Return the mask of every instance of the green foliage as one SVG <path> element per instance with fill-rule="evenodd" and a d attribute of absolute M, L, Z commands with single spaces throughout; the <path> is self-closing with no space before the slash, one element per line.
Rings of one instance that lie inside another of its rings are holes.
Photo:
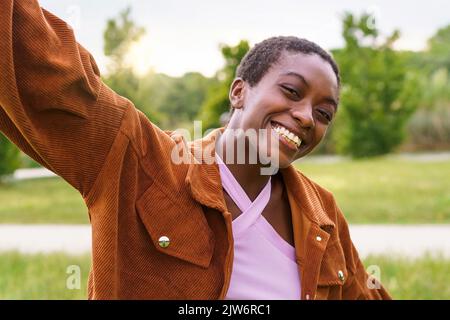
<path fill-rule="evenodd" d="M 408 140 L 404 147 L 405 149 L 414 151 L 419 150 L 448 150 L 450 147 L 450 90 L 449 71 L 444 68 L 440 68 L 428 77 L 424 77 L 421 82 L 421 89 L 423 96 L 420 107 L 412 117 L 407 125 Z"/>
<path fill-rule="evenodd" d="M 107 22 L 107 26 L 104 32 L 104 54 L 113 59 L 113 67 L 114 71 L 122 68 L 125 61 L 125 57 L 131 45 L 139 40 L 146 33 L 145 28 L 137 26 L 130 16 L 132 8 L 128 7 L 120 13 L 116 19 L 109 19 Z"/>
<path fill-rule="evenodd" d="M 108 20 L 106 28 L 104 32 L 104 54 L 111 59 L 108 68 L 108 74 L 104 79 L 105 83 L 112 89 L 120 95 L 129 99 L 153 121 L 158 124 L 160 119 L 159 114 L 155 111 L 155 107 L 151 100 L 144 94 L 148 89 L 149 81 L 142 81 L 134 72 L 131 66 L 126 61 L 126 56 L 132 45 L 138 41 L 145 35 L 146 31 L 143 27 L 137 26 L 130 16 L 132 9 L 128 8 L 119 13 L 118 17 Z"/>
<path fill-rule="evenodd" d="M 201 105 L 205 99 L 210 84 L 210 80 L 199 73 L 186 73 L 183 77 L 177 78 L 171 78 L 170 85 L 165 92 L 162 102 L 160 112 L 167 116 L 163 120 L 162 125 L 167 128 L 176 129 L 177 124 L 185 123 L 193 121 L 197 115 Z"/>
<path fill-rule="evenodd" d="M 420 86 L 419 91 L 423 94 L 417 110 L 408 122 L 407 127 L 407 141 L 402 147 L 403 150 L 411 151 L 426 150 L 449 150 L 450 146 L 450 25 L 440 29 L 429 39 L 427 50 L 418 52 L 404 52 L 409 69 L 414 71 L 420 75 Z"/>
<path fill-rule="evenodd" d="M 200 116 L 202 123 L 203 129 L 206 130 L 209 128 L 214 128 L 221 127 L 220 118 L 223 113 L 228 112 L 230 107 L 229 102 L 229 87 L 225 87 L 224 83 L 219 82 L 212 85 L 207 94 L 207 98 L 202 107 Z"/>
<path fill-rule="evenodd" d="M 438 29 L 434 35 L 428 39 L 428 44 L 426 49 L 422 51 L 405 51 L 399 52 L 406 60 L 409 68 L 419 73 L 424 78 L 430 78 L 436 71 L 445 69 L 450 73 L 450 24 L 448 26 Z"/>
<path fill-rule="evenodd" d="M 359 19 L 346 12 L 343 21 L 343 36 L 346 42 L 344 49 L 333 51 L 341 69 L 343 84 L 341 100 L 341 122 L 337 131 L 339 144 L 338 149 L 341 153 L 348 154 L 354 157 L 364 157 L 385 154 L 391 151 L 403 141 L 405 124 L 415 109 L 420 99 L 417 76 L 413 73 L 408 73 L 404 59 L 392 49 L 392 45 L 399 37 L 398 30 L 381 42 L 378 35 L 378 31 L 370 20 L 371 16 L 363 14 Z"/>
<path fill-rule="evenodd" d="M 0 183 L 2 175 L 13 173 L 17 168 L 19 168 L 21 163 L 20 158 L 20 152 L 18 148 L 7 139 L 4 135 L 0 133 Z"/>
<path fill-rule="evenodd" d="M 23 152 L 20 152 L 20 157 L 21 167 L 24 168 L 42 168 L 42 165 L 37 162 L 33 159 Z"/>
<path fill-rule="evenodd" d="M 185 126 L 194 120 L 210 86 L 211 80 L 198 73 L 193 72 L 177 78 L 151 72 L 142 77 L 138 77 L 134 72 L 131 66 L 126 63 L 126 56 L 131 46 L 145 34 L 145 29 L 136 25 L 130 16 L 129 8 L 119 14 L 118 18 L 109 20 L 104 34 L 104 52 L 111 60 L 108 74 L 104 80 L 106 84 L 119 94 L 129 99 L 155 124 L 165 129 L 175 129 L 181 126 Z"/>
<path fill-rule="evenodd" d="M 240 62 L 250 48 L 248 41 L 242 40 L 235 46 L 221 45 L 221 51 L 225 61 L 225 66 L 216 74 L 215 81 L 211 86 L 207 94 L 206 100 L 201 109 L 200 117 L 203 122 L 203 129 L 206 130 L 210 128 L 218 127 L 222 126 L 220 119 L 221 115 L 229 111 L 230 106 L 229 103 L 229 89 L 235 77 L 236 70 Z"/>
<path fill-rule="evenodd" d="M 407 140 L 403 148 L 408 151 L 431 150 L 450 150 L 450 102 L 445 105 L 437 106 L 431 109 L 427 108 L 420 108 L 411 118 L 407 125 Z"/>
<path fill-rule="evenodd" d="M 434 36 L 429 39 L 428 44 L 428 49 L 427 54 L 429 59 L 428 60 L 433 69 L 445 68 L 450 72 L 450 25 L 445 27 L 438 30 Z"/>
<path fill-rule="evenodd" d="M 432 109 L 438 106 L 444 105 L 450 103 L 450 71 L 444 68 L 440 68 L 435 71 L 428 77 L 424 77 L 421 84 L 422 84 L 421 89 L 423 92 L 423 98 L 421 104 L 428 109 Z"/>

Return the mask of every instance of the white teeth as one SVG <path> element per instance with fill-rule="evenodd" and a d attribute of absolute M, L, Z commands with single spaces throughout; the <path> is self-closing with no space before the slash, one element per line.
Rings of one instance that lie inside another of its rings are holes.
<path fill-rule="evenodd" d="M 287 129 L 281 126 L 277 125 L 274 129 L 275 132 L 282 135 L 287 139 L 292 142 L 298 147 L 300 147 L 302 140 L 296 135 L 291 132 Z"/>

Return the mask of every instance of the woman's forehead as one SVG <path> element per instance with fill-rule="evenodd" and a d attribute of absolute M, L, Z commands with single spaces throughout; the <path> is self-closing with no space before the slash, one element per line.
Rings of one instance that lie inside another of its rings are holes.
<path fill-rule="evenodd" d="M 321 57 L 316 54 L 290 53 L 285 53 L 281 55 L 279 60 L 274 65 L 274 70 L 276 70 L 278 74 L 281 74 L 293 71 L 294 72 L 307 75 L 308 74 L 319 74 L 325 76 L 331 80 L 337 83 L 336 76 L 330 64 Z"/>
<path fill-rule="evenodd" d="M 331 89 L 334 94 L 338 94 L 338 87 L 337 78 L 330 64 L 318 55 L 314 54 L 292 53 L 287 52 L 282 54 L 276 63 L 274 63 L 268 71 L 265 78 L 270 82 L 278 81 L 281 78 L 291 78 L 300 81 L 306 80 L 304 81 L 310 86 L 327 87 Z"/>

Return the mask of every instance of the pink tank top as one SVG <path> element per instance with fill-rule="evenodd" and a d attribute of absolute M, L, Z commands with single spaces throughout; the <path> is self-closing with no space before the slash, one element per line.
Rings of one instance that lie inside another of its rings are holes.
<path fill-rule="evenodd" d="M 298 300 L 301 296 L 299 270 L 296 261 L 295 248 L 283 239 L 261 213 L 269 201 L 271 193 L 271 179 L 253 202 L 249 198 L 220 157 L 216 153 L 216 159 L 219 166 L 223 188 L 242 212 L 237 218 L 232 221 L 232 226 L 234 242 L 234 259 L 230 285 L 225 300 Z"/>

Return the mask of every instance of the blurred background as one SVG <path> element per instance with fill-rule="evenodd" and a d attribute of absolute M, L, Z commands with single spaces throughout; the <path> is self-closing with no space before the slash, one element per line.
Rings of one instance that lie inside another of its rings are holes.
<path fill-rule="evenodd" d="M 332 192 L 350 224 L 352 236 L 369 272 L 378 275 L 395 299 L 450 299 L 450 2 L 437 0 L 421 1 L 335 1 L 317 0 L 313 2 L 288 0 L 270 1 L 259 0 L 215 2 L 198 0 L 176 1 L 111 0 L 107 1 L 41 0 L 41 5 L 70 24 L 79 42 L 93 54 L 102 73 L 103 80 L 118 93 L 128 98 L 156 124 L 166 130 L 185 128 L 192 130 L 194 120 L 201 120 L 203 130 L 221 126 L 229 111 L 228 90 L 239 62 L 252 45 L 270 36 L 293 35 L 314 41 L 333 54 L 340 68 L 343 84 L 339 112 L 325 139 L 314 153 L 295 164 L 305 174 Z M 86 209 L 80 195 L 61 179 L 44 170 L 0 135 L 0 275 L 0 299 L 85 299 L 87 278 L 90 265 L 89 222 Z M 80 286 L 73 288 L 68 285 L 68 277 L 73 276 L 70 266 L 79 267 Z"/>

